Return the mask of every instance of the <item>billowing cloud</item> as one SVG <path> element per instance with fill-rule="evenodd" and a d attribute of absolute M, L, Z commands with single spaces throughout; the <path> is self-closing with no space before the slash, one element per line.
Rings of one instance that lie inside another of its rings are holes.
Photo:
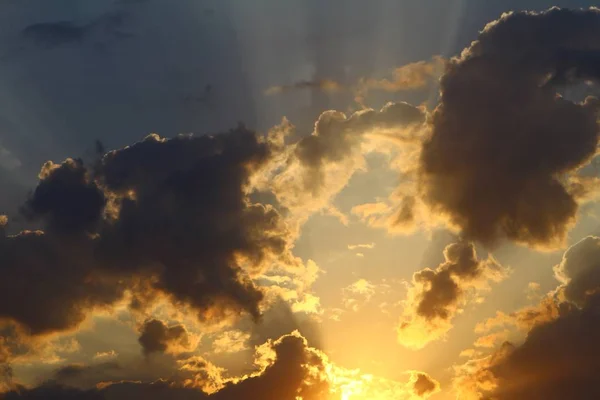
<path fill-rule="evenodd" d="M 106 190 L 117 198 L 118 215 L 114 221 L 109 221 L 101 235 L 98 252 L 109 266 L 119 271 L 150 272 L 156 276 L 155 288 L 171 296 L 173 301 L 190 304 L 199 311 L 199 317 L 203 319 L 203 311 L 220 312 L 248 312 L 258 318 L 258 305 L 263 295 L 249 279 L 261 273 L 270 260 L 288 251 L 289 232 L 274 207 L 249 202 L 248 193 L 252 174 L 269 161 L 271 153 L 269 144 L 259 139 L 255 133 L 241 128 L 214 136 L 189 137 L 184 135 L 168 141 L 152 136 L 130 147 L 108 153 L 103 159 L 98 176 Z"/>
<path fill-rule="evenodd" d="M 452 326 L 452 320 L 461 310 L 470 297 L 486 289 L 489 281 L 496 282 L 501 280 L 506 276 L 507 270 L 499 265 L 491 256 L 483 260 L 478 258 L 473 244 L 469 242 L 459 242 L 447 246 L 444 250 L 445 261 L 434 270 L 427 268 L 414 274 L 402 318 L 398 327 L 398 340 L 404 345 L 411 348 L 421 348 L 432 341 L 442 338 Z"/>
<path fill-rule="evenodd" d="M 410 379 L 406 382 L 393 381 L 369 375 L 362 375 L 356 370 L 348 370 L 331 363 L 325 354 L 309 346 L 306 340 L 297 331 L 274 340 L 270 340 L 256 348 L 254 364 L 257 370 L 239 377 L 227 378 L 222 370 L 196 355 L 176 362 L 179 368 L 169 379 L 157 380 L 149 382 L 130 381 L 104 381 L 87 388 L 67 384 L 82 378 L 116 376 L 123 367 L 111 362 L 97 365 L 93 367 L 71 366 L 57 371 L 52 379 L 35 388 L 24 388 L 4 394 L 6 399 L 62 398 L 83 399 L 118 399 L 140 398 L 163 399 L 201 399 L 230 400 L 236 399 L 285 400 L 295 400 L 299 398 L 306 400 L 361 398 L 393 398 L 424 399 L 439 391 L 439 383 L 423 372 L 409 371 Z"/>
<path fill-rule="evenodd" d="M 74 328 L 84 320 L 88 311 L 95 307 L 100 308 L 110 306 L 124 295 L 125 285 L 113 277 L 100 275 L 96 271 L 97 264 L 93 256 L 93 240 L 86 236 L 63 237 L 38 231 L 26 231 L 14 236 L 1 235 L 0 243 L 0 321 L 15 321 L 24 326 L 31 334 L 40 334 L 70 329 Z"/>
<path fill-rule="evenodd" d="M 568 249 L 563 256 L 561 263 L 554 268 L 555 275 L 558 280 L 563 283 L 562 293 L 566 300 L 578 305 L 584 304 L 588 296 L 594 293 L 600 289 L 600 237 L 592 236 L 588 236 Z"/>
<path fill-rule="evenodd" d="M 600 72 L 596 66 L 600 51 L 600 9 L 570 10 L 554 8 L 542 13 L 526 12 L 505 14 L 498 20 L 488 24 L 476 40 L 460 56 L 449 61 L 441 81 L 441 101 L 431 116 L 432 132 L 423 145 L 420 161 L 420 195 L 435 212 L 445 217 L 460 230 L 466 239 L 492 244 L 502 237 L 527 245 L 551 247 L 562 245 L 568 229 L 575 223 L 582 186 L 570 178 L 595 155 L 598 143 L 598 99 L 590 97 L 581 102 L 573 102 L 556 94 L 563 84 L 600 78 Z"/>
<path fill-rule="evenodd" d="M 0 239 L 0 319 L 16 321 L 34 334 L 74 328 L 85 319 L 88 312 L 94 308 L 111 306 L 143 281 L 146 289 L 166 296 L 174 303 L 192 307 L 199 319 L 213 321 L 246 312 L 258 319 L 263 292 L 251 281 L 277 260 L 295 265 L 296 261 L 290 254 L 291 234 L 279 213 L 271 206 L 250 202 L 251 176 L 268 163 L 272 156 L 272 145 L 253 132 L 241 128 L 213 136 L 182 136 L 169 140 L 153 135 L 134 145 L 107 153 L 91 170 L 78 160 L 69 159 L 61 164 L 46 163 L 40 174 L 40 182 L 23 208 L 26 217 L 41 222 L 43 231 L 26 231 L 7 237 L 5 228 Z"/>
<path fill-rule="evenodd" d="M 598 355 L 600 351 L 600 346 L 597 339 L 600 334 L 600 324 L 597 317 L 600 310 L 599 281 L 594 279 L 598 254 L 598 237 L 589 237 L 574 245 L 566 252 L 561 263 L 555 269 L 562 284 L 536 307 L 530 307 L 494 320 L 496 324 L 488 322 L 480 327 L 480 332 L 511 323 L 525 329 L 527 334 L 522 344 L 505 343 L 490 356 L 473 360 L 460 367 L 456 384 L 459 391 L 474 398 L 515 399 L 534 399 L 595 398 L 600 396 Z"/>
<path fill-rule="evenodd" d="M 440 57 L 435 57 L 430 61 L 420 61 L 404 65 L 393 70 L 391 79 L 386 78 L 382 79 L 366 78 L 361 78 L 356 86 L 355 92 L 355 100 L 362 104 L 369 90 L 379 90 L 389 92 L 396 92 L 410 90 L 420 89 L 432 83 L 435 79 L 442 75 L 445 63 L 444 59 Z"/>
<path fill-rule="evenodd" d="M 422 136 L 425 119 L 425 111 L 406 103 L 389 103 L 379 111 L 369 109 L 359 111 L 349 116 L 337 111 L 327 111 L 321 114 L 315 125 L 313 133 L 301 139 L 287 150 L 286 156 L 281 159 L 274 170 L 278 173 L 269 181 L 273 186 L 273 190 L 281 204 L 291 210 L 303 215 L 328 208 L 333 197 L 346 186 L 351 176 L 358 171 L 366 168 L 364 155 L 370 152 L 402 152 L 412 145 L 417 148 Z"/>
<path fill-rule="evenodd" d="M 40 180 L 38 185 L 22 209 L 23 213 L 31 219 L 39 218 L 45 220 L 47 231 L 53 231 L 63 234 L 93 232 L 101 218 L 106 201 L 104 193 L 91 178 L 89 173 L 81 160 L 68 159 L 61 164 L 55 164 L 50 161 L 44 164 L 39 175 Z"/>
<path fill-rule="evenodd" d="M 180 324 L 168 326 L 162 321 L 155 319 L 151 319 L 144 322 L 140 330 L 139 342 L 142 347 L 144 354 L 161 353 L 169 352 L 174 353 L 195 350 L 193 345 L 198 344 L 184 326 Z"/>

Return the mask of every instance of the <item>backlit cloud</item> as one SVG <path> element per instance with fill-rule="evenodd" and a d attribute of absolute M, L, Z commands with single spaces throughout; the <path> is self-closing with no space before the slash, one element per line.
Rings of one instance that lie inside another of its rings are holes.
<path fill-rule="evenodd" d="M 168 326 L 162 321 L 155 319 L 144 321 L 144 323 L 140 330 L 140 335 L 138 340 L 145 354 L 148 355 L 154 353 L 176 353 L 188 351 L 193 351 L 198 341 L 187 330 L 183 325 L 176 325 Z"/>
<path fill-rule="evenodd" d="M 79 377 L 94 375 L 93 370 L 110 370 L 117 375 L 121 367 L 117 364 L 104 364 L 93 367 L 75 366 L 56 372 L 55 379 L 29 389 L 21 387 L 16 391 L 6 393 L 4 399 L 60 398 L 85 399 L 110 398 L 116 400 L 134 398 L 173 399 L 219 399 L 295 400 L 299 398 L 306 400 L 365 398 L 388 398 L 425 399 L 439 391 L 439 383 L 426 373 L 415 371 L 408 371 L 409 378 L 407 382 L 394 381 L 369 375 L 362 375 L 358 370 L 347 370 L 332 363 L 325 354 L 309 346 L 305 338 L 296 331 L 274 340 L 270 340 L 256 348 L 254 361 L 255 371 L 239 377 L 225 377 L 222 370 L 200 357 L 196 356 L 178 361 L 179 370 L 169 379 L 150 382 L 128 381 L 104 381 L 91 388 L 79 388 L 64 383 Z"/>
<path fill-rule="evenodd" d="M 472 360 L 458 368 L 457 390 L 467 396 L 501 399 L 541 399 L 594 398 L 600 395 L 597 354 L 600 349 L 597 338 L 600 333 L 600 325 L 597 318 L 600 302 L 599 292 L 600 282 L 593 278 L 598 255 L 598 237 L 589 237 L 574 245 L 566 252 L 561 263 L 555 269 L 562 284 L 553 292 L 546 296 L 538 306 L 525 308 L 509 315 L 503 314 L 477 327 L 480 332 L 511 324 L 518 326 L 527 333 L 523 343 L 519 344 L 505 343 L 490 356 Z"/>
<path fill-rule="evenodd" d="M 452 327 L 452 320 L 473 295 L 488 288 L 488 282 L 498 282 L 506 276 L 507 270 L 499 265 L 491 256 L 482 260 L 478 258 L 473 244 L 468 242 L 459 242 L 447 246 L 444 250 L 445 261 L 434 270 L 428 268 L 415 273 L 413 278 L 399 326 L 397 327 L 399 343 L 411 348 L 421 348 L 430 342 L 442 338 Z"/>
<path fill-rule="evenodd" d="M 420 192 L 423 199 L 434 211 L 445 216 L 460 229 L 466 239 L 492 244 L 503 237 L 528 245 L 551 247 L 561 246 L 577 215 L 579 192 L 584 189 L 569 179 L 595 155 L 598 143 L 598 99 L 590 97 L 580 102 L 573 102 L 556 94 L 562 85 L 587 80 L 596 80 L 600 75 L 594 66 L 600 50 L 600 10 L 594 9 L 573 11 L 555 8 L 542 13 L 525 12 L 504 14 L 500 19 L 488 24 L 476 40 L 456 58 L 451 59 L 441 80 L 441 101 L 431 116 L 432 132 L 424 144 L 421 155 Z"/>

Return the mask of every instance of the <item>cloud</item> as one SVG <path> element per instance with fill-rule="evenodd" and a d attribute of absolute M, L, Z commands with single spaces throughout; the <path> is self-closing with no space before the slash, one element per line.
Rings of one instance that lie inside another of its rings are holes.
<path fill-rule="evenodd" d="M 140 330 L 139 342 L 142 347 L 144 354 L 149 355 L 153 353 L 176 353 L 188 351 L 193 351 L 197 342 L 182 324 L 168 326 L 162 321 L 155 319 L 151 319 L 144 322 Z"/>
<path fill-rule="evenodd" d="M 598 354 L 600 347 L 597 339 L 600 334 L 600 324 L 597 317 L 600 310 L 600 281 L 595 280 L 595 265 L 599 253 L 597 249 L 598 237 L 588 237 L 574 245 L 565 252 L 562 261 L 555 269 L 561 284 L 556 290 L 547 295 L 537 307 L 530 307 L 494 320 L 496 324 L 487 322 L 479 327 L 480 332 L 508 324 L 516 325 L 527 332 L 522 344 L 505 343 L 490 356 L 473 360 L 459 368 L 456 384 L 458 390 L 478 398 L 511 399 L 540 399 L 593 398 L 600 396 Z"/>
<path fill-rule="evenodd" d="M 600 289 L 600 237 L 592 236 L 588 236 L 572 246 L 564 253 L 561 263 L 554 268 L 556 278 L 563 284 L 562 293 L 566 300 L 578 305 L 583 305 L 586 301 L 587 297 Z"/>
<path fill-rule="evenodd" d="M 115 363 L 106 363 L 93 366 L 70 366 L 57 371 L 52 379 L 34 388 L 21 387 L 4 395 L 4 399 L 67 398 L 76 400 L 109 398 L 114 400 L 136 398 L 163 399 L 206 399 L 225 400 L 242 399 L 254 400 L 294 400 L 301 398 L 306 400 L 360 398 L 390 398 L 425 399 L 439 391 L 439 383 L 424 372 L 408 371 L 409 378 L 407 382 L 394 381 L 342 368 L 332 363 L 324 353 L 309 346 L 305 338 L 295 331 L 256 347 L 254 361 L 255 371 L 236 377 L 226 377 L 224 371 L 198 356 L 176 361 L 178 368 L 168 379 L 141 381 L 117 379 L 119 372 L 126 374 L 125 367 Z M 112 375 L 117 380 L 99 381 L 90 387 L 91 378 L 101 379 Z M 88 379 L 88 387 L 74 386 L 78 379 Z"/>
<path fill-rule="evenodd" d="M 434 270 L 427 268 L 414 274 L 401 320 L 397 329 L 399 342 L 408 347 L 418 349 L 423 347 L 430 342 L 442 338 L 452 327 L 452 321 L 472 295 L 487 289 L 488 282 L 498 282 L 506 276 L 507 270 L 499 265 L 491 256 L 484 260 L 478 259 L 474 245 L 468 242 L 459 242 L 447 246 L 444 250 L 445 261 Z"/>
<path fill-rule="evenodd" d="M 416 379 L 414 379 L 413 388 L 415 394 L 421 398 L 425 398 L 439 391 L 440 390 L 440 386 L 438 382 L 425 373 L 419 372 L 415 372 Z"/>
<path fill-rule="evenodd" d="M 441 75 L 446 61 L 440 57 L 435 57 L 430 61 L 420 61 L 412 63 L 396 68 L 391 71 L 392 76 L 391 79 L 385 78 L 381 79 L 369 78 L 361 78 L 354 84 L 345 85 L 331 79 L 309 80 L 302 80 L 286 85 L 278 85 L 269 87 L 264 93 L 267 95 L 275 95 L 297 90 L 308 89 L 313 89 L 331 93 L 346 91 L 354 92 L 355 100 L 362 105 L 369 91 L 376 90 L 388 92 L 396 92 L 420 89 L 428 85 Z"/>
<path fill-rule="evenodd" d="M 111 351 L 101 352 L 97 352 L 94 356 L 93 358 L 96 359 L 101 359 L 114 358 L 118 356 L 118 353 L 113 350 L 109 350 Z"/>
<path fill-rule="evenodd" d="M 350 285 L 342 289 L 342 303 L 345 308 L 357 312 L 365 303 L 369 302 L 376 292 L 380 292 L 387 287 L 379 287 L 365 279 L 359 279 Z"/>
<path fill-rule="evenodd" d="M 375 243 L 358 243 L 360 244 L 349 245 L 346 247 L 350 250 L 361 249 L 372 249 L 375 247 Z"/>
<path fill-rule="evenodd" d="M 439 78 L 442 74 L 446 60 L 440 57 L 435 57 L 430 61 L 420 61 L 412 63 L 396 68 L 392 71 L 392 79 L 387 79 L 361 78 L 356 86 L 355 93 L 355 100 L 362 104 L 367 93 L 372 90 L 379 90 L 389 92 L 396 92 L 410 90 L 420 89 L 433 82 L 435 78 Z"/>
<path fill-rule="evenodd" d="M 333 197 L 346 186 L 350 178 L 358 171 L 366 168 L 364 155 L 371 152 L 401 152 L 409 146 L 418 146 L 422 132 L 425 115 L 424 111 L 406 103 L 389 103 L 379 111 L 369 109 L 359 111 L 349 116 L 332 110 L 322 113 L 315 124 L 314 131 L 288 147 L 284 156 L 273 167 L 273 175 L 268 181 L 281 205 L 305 217 L 317 211 L 327 209 Z"/>
<path fill-rule="evenodd" d="M 252 281 L 277 262 L 291 269 L 299 263 L 290 253 L 294 236 L 279 213 L 271 206 L 249 201 L 253 176 L 271 160 L 275 149 L 272 144 L 245 128 L 240 128 L 212 136 L 181 136 L 168 140 L 152 135 L 133 145 L 106 153 L 94 166 L 87 167 L 79 160 L 69 159 L 61 164 L 46 163 L 42 169 L 39 183 L 22 210 L 27 217 L 40 223 L 44 230 L 23 232 L 9 237 L 4 230 L 0 240 L 0 319 L 19 323 L 34 335 L 76 328 L 94 308 L 109 308 L 127 294 L 134 295 L 136 309 L 142 309 L 155 299 L 165 296 L 174 304 L 191 307 L 200 321 L 214 322 L 247 313 L 258 319 L 263 293 Z M 145 296 L 135 295 L 142 286 L 146 292 Z"/>
<path fill-rule="evenodd" d="M 498 20 L 488 24 L 475 42 L 447 64 L 446 71 L 441 80 L 441 101 L 431 116 L 432 133 L 422 145 L 419 186 L 420 195 L 433 211 L 445 217 L 460 230 L 466 239 L 491 244 L 504 237 L 519 243 L 542 247 L 560 247 L 577 216 L 579 190 L 573 177 L 595 155 L 598 142 L 598 100 L 590 97 L 581 102 L 572 102 L 556 94 L 562 84 L 599 78 L 598 70 L 592 66 L 600 53 L 600 10 L 594 9 L 574 11 L 555 8 L 542 13 L 526 12 L 505 14 Z"/>
<path fill-rule="evenodd" d="M 295 82 L 289 85 L 285 85 L 273 86 L 264 91 L 266 95 L 274 95 L 284 93 L 295 90 L 302 89 L 316 89 L 328 92 L 336 92 L 342 90 L 343 86 L 339 83 L 335 81 L 327 79 L 321 80 L 314 80 L 316 81 L 303 80 Z"/>
<path fill-rule="evenodd" d="M 31 219 L 45 219 L 47 231 L 70 234 L 94 231 L 96 226 L 101 219 L 106 200 L 104 193 L 91 178 L 82 160 L 68 159 L 61 164 L 55 164 L 50 161 L 44 164 L 39 175 L 40 180 L 33 193 L 22 208 L 22 213 Z"/>
<path fill-rule="evenodd" d="M 30 390 L 21 390 L 21 394 L 11 393 L 5 395 L 6 399 L 17 398 L 22 399 L 43 397 L 50 398 L 53 394 L 57 398 L 66 398 L 67 394 L 71 394 L 73 399 L 104 398 L 122 399 L 129 398 L 184 399 L 262 399 L 293 400 L 300 396 L 306 399 L 317 399 L 328 390 L 324 369 L 326 360 L 320 353 L 308 347 L 305 339 L 295 332 L 274 341 L 270 341 L 257 348 L 255 364 L 259 369 L 255 372 L 239 378 L 229 379 L 220 376 L 219 370 L 209 370 L 211 365 L 198 357 L 180 362 L 180 376 L 168 381 L 156 381 L 151 383 L 131 382 L 106 382 L 93 389 L 77 390 L 51 382 Z M 207 385 L 206 379 L 212 379 L 218 390 L 211 394 L 199 390 Z M 79 368 L 73 373 L 79 373 Z M 64 369 L 60 374 L 65 375 Z"/>
<path fill-rule="evenodd" d="M 71 44 L 81 44 L 87 41 L 95 41 L 99 43 L 118 40 L 131 36 L 124 28 L 128 15 L 119 11 L 106 13 L 100 16 L 87 23 L 79 24 L 74 21 L 66 21 L 44 22 L 32 24 L 26 27 L 21 31 L 21 35 L 24 40 L 39 47 L 48 49 Z"/>
<path fill-rule="evenodd" d="M 86 236 L 65 237 L 46 234 L 40 231 L 24 231 L 16 236 L 0 236 L 0 317 L 0 321 L 14 321 L 22 325 L 32 334 L 41 334 L 72 329 L 81 323 L 92 308 L 101 308 L 110 306 L 124 296 L 125 284 L 111 276 L 101 276 L 95 272 L 96 262 L 93 257 L 93 240 Z"/>

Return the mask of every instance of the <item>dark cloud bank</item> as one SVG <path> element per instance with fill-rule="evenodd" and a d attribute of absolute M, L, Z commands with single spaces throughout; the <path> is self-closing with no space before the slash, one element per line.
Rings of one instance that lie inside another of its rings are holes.
<path fill-rule="evenodd" d="M 245 190 L 251 174 L 267 162 L 271 153 L 270 146 L 253 132 L 240 128 L 220 135 L 196 137 L 183 136 L 165 141 L 154 134 L 132 146 L 105 154 L 98 164 L 89 169 L 82 161 L 69 159 L 61 164 L 46 163 L 40 174 L 40 182 L 23 208 L 23 214 L 43 225 L 43 231 L 25 231 L 13 236 L 3 234 L 0 240 L 0 318 L 14 321 L 35 335 L 77 327 L 92 308 L 107 306 L 122 298 L 126 289 L 135 291 L 136 281 L 146 279 L 154 290 L 167 296 L 174 302 L 192 306 L 200 317 L 246 312 L 258 319 L 262 294 L 249 279 L 261 271 L 265 260 L 283 254 L 287 249 L 288 232 L 276 210 L 269 206 L 250 203 Z"/>
<path fill-rule="evenodd" d="M 600 397 L 600 343 L 598 339 L 600 332 L 600 277 L 598 273 L 600 266 L 600 237 L 587 237 L 570 248 L 565 254 L 561 263 L 555 269 L 557 276 L 563 283 L 556 291 L 534 308 L 524 309 L 514 314 L 513 318 L 529 326 L 527 336 L 522 344 L 506 342 L 491 357 L 480 361 L 479 367 L 468 380 L 481 398 L 503 400 L 540 399 L 591 399 Z"/>
<path fill-rule="evenodd" d="M 565 176 L 586 164 L 595 153 L 598 142 L 598 99 L 590 97 L 578 104 L 556 95 L 560 85 L 585 80 L 597 80 L 600 76 L 600 12 L 596 9 L 574 11 L 555 8 L 543 13 L 522 13 L 506 14 L 498 20 L 487 25 L 477 40 L 458 57 L 448 62 L 446 72 L 441 79 L 441 101 L 431 116 L 432 134 L 423 146 L 421 160 L 420 193 L 431 208 L 447 216 L 467 237 L 490 245 L 503 237 L 525 244 L 539 246 L 555 246 L 562 243 L 577 214 L 578 198 L 584 188 L 566 180 Z"/>

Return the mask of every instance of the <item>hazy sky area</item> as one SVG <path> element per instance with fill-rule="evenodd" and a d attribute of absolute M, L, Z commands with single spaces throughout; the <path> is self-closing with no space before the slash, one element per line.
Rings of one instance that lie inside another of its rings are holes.
<path fill-rule="evenodd" d="M 600 241 L 597 164 L 600 63 L 600 13 L 591 0 L 0 0 L 0 399 L 247 399 L 251 400 L 600 399 L 600 299 Z"/>

